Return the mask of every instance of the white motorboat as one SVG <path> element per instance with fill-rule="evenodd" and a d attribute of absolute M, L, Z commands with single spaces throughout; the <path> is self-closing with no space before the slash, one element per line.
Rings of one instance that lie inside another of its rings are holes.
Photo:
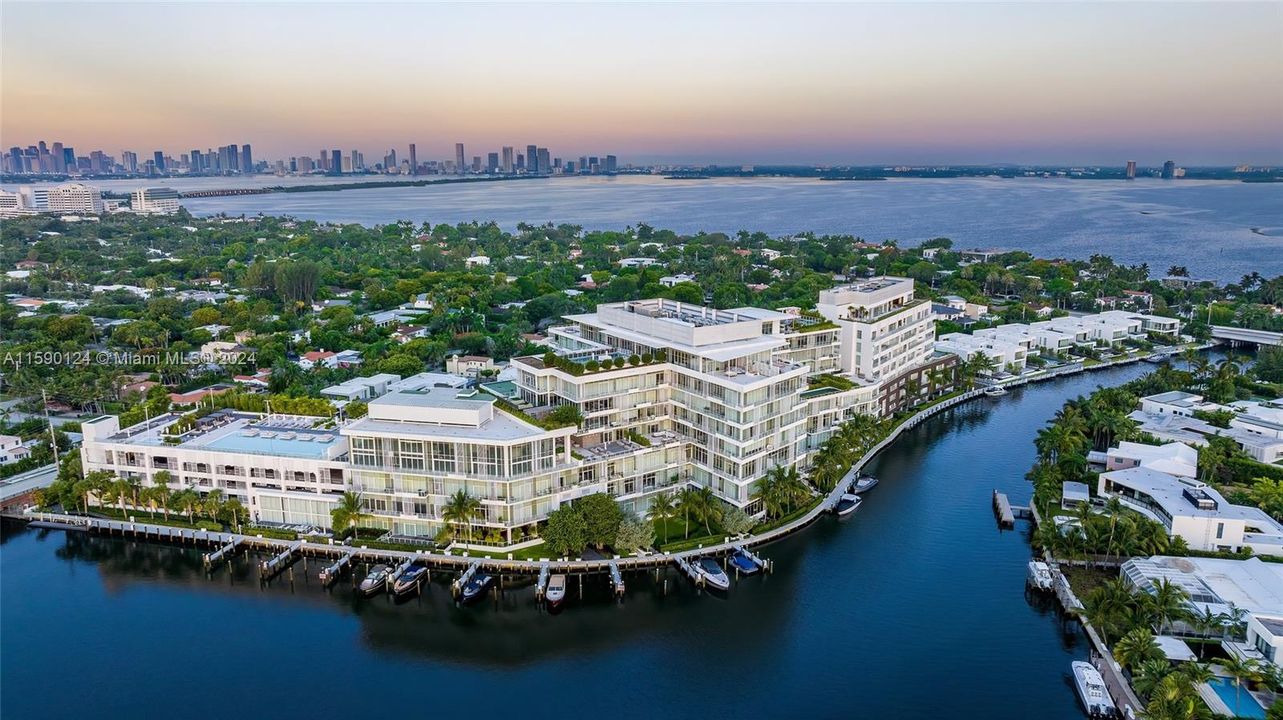
<path fill-rule="evenodd" d="M 855 482 L 851 490 L 851 494 L 860 494 L 875 487 L 879 481 L 876 477 L 869 475 L 861 475 Z"/>
<path fill-rule="evenodd" d="M 840 496 L 837 504 L 835 505 L 834 510 L 839 517 L 844 517 L 853 514 L 860 506 L 862 502 L 862 498 L 856 494 L 845 493 Z"/>
<path fill-rule="evenodd" d="M 566 598 L 567 577 L 563 574 L 554 574 L 549 579 L 545 591 L 545 598 L 547 603 L 550 608 L 558 607 Z"/>
<path fill-rule="evenodd" d="M 710 557 L 701 557 L 694 563 L 694 567 L 697 573 L 704 578 L 708 586 L 718 590 L 727 590 L 730 586 L 730 582 L 729 578 L 716 560 Z"/>
<path fill-rule="evenodd" d="M 1119 717 L 1118 710 L 1105 685 L 1103 678 L 1093 665 L 1084 661 L 1074 661 L 1071 665 L 1076 688 L 1081 701 L 1088 716 L 1094 718 L 1114 718 Z"/>
<path fill-rule="evenodd" d="M 1028 563 L 1027 572 L 1027 585 L 1041 591 L 1051 591 L 1053 588 L 1054 580 L 1049 565 L 1044 562 L 1036 560 L 1032 560 Z"/>
<path fill-rule="evenodd" d="M 987 397 L 999 397 L 1007 394 L 1007 390 L 1000 386 L 992 386 L 983 391 L 983 394 Z"/>

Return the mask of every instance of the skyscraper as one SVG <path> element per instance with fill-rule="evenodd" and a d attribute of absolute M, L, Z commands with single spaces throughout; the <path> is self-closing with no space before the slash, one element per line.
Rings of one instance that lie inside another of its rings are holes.
<path fill-rule="evenodd" d="M 131 173 L 136 173 L 138 164 L 137 153 L 130 151 L 122 151 L 122 164 L 126 172 Z M 193 151 L 193 158 L 197 158 L 199 155 L 197 151 Z M 197 164 L 194 159 L 193 164 Z"/>
<path fill-rule="evenodd" d="M 247 174 L 252 173 L 254 168 L 252 157 L 251 144 L 243 144 L 241 147 L 240 168 L 241 174 Z"/>
<path fill-rule="evenodd" d="M 164 156 L 163 151 L 158 150 L 154 152 L 154 165 L 158 171 L 166 169 L 165 168 Z"/>
<path fill-rule="evenodd" d="M 351 152 L 351 162 L 354 173 L 364 170 L 363 163 L 360 152 L 354 148 Z"/>
<path fill-rule="evenodd" d="M 416 144 L 412 143 L 409 146 L 410 175 L 418 175 L 418 168 L 416 148 Z"/>
<path fill-rule="evenodd" d="M 456 143 L 455 148 L 455 165 L 456 173 L 461 174 L 465 173 L 465 151 L 463 143 Z"/>
<path fill-rule="evenodd" d="M 541 147 L 537 149 L 537 172 L 544 174 L 550 174 L 552 170 L 549 149 Z"/>
<path fill-rule="evenodd" d="M 1126 179 L 1134 179 L 1136 175 L 1136 161 L 1128 161 L 1126 167 Z"/>
<path fill-rule="evenodd" d="M 526 171 L 529 173 L 535 173 L 540 172 L 538 164 L 538 150 L 536 145 L 527 145 L 525 156 L 526 164 Z"/>
<path fill-rule="evenodd" d="M 54 166 L 54 171 L 59 173 L 66 172 L 68 168 L 63 150 L 64 150 L 62 142 L 54 142 L 51 150 Z"/>
<path fill-rule="evenodd" d="M 494 152 L 489 152 L 487 158 L 486 171 L 491 174 L 497 173 L 499 165 L 499 154 Z"/>
<path fill-rule="evenodd" d="M 511 146 L 504 146 L 502 149 L 502 172 L 511 174 L 514 170 L 514 148 Z"/>
<path fill-rule="evenodd" d="M 335 149 L 330 152 L 330 172 L 337 174 L 341 174 L 343 171 L 342 154 L 341 150 Z"/>
<path fill-rule="evenodd" d="M 1163 165 L 1161 173 L 1161 179 L 1173 179 L 1175 175 L 1175 164 L 1173 160 L 1168 160 Z"/>
<path fill-rule="evenodd" d="M 617 172 L 617 157 L 613 155 L 607 155 L 605 159 L 605 172 L 609 173 L 613 173 Z"/>

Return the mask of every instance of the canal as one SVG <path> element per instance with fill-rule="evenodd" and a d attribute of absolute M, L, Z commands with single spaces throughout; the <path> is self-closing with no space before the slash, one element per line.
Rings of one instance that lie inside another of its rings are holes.
<path fill-rule="evenodd" d="M 329 593 L 316 582 L 317 561 L 261 589 L 246 559 L 207 578 L 197 551 L 5 524 L 0 552 L 1 715 L 5 718 L 290 717 L 360 716 L 711 717 L 1025 718 L 1036 712 L 1044 720 L 1082 718 L 1068 676 L 1070 660 L 1087 657 L 1086 641 L 1051 608 L 1021 591 L 1029 552 L 1025 525 L 1001 534 L 989 509 L 995 487 L 1023 505 L 1031 492 L 1023 476 L 1034 459 L 1033 435 L 1066 399 L 1138 376 L 1154 368 L 1140 363 L 1019 388 L 999 400 L 980 399 L 938 416 L 908 433 L 871 464 L 870 471 L 882 478 L 856 516 L 842 522 L 830 518 L 761 551 L 776 562 L 774 575 L 741 580 L 725 598 L 699 593 L 679 576 L 628 575 L 628 595 L 621 605 L 610 601 L 605 576 L 589 577 L 582 600 L 573 578 L 566 609 L 552 616 L 535 608 L 532 588 L 510 586 L 501 599 L 462 609 L 452 605 L 443 576 L 421 597 L 398 604 L 386 598 L 356 600 L 346 580 Z"/>

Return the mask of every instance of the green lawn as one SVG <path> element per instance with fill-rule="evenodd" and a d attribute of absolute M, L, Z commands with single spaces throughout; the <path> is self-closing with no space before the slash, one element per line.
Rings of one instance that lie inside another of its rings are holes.
<path fill-rule="evenodd" d="M 685 542 L 700 536 L 708 537 L 715 536 L 720 539 L 724 534 L 721 528 L 715 522 L 711 526 L 711 534 L 703 524 L 691 519 L 688 532 L 685 524 L 680 514 L 676 517 L 667 519 L 662 523 L 656 524 L 656 546 L 664 550 L 666 545 L 678 542 Z"/>
<path fill-rule="evenodd" d="M 552 552 L 545 543 L 541 542 L 539 544 L 511 552 L 505 551 L 480 551 L 471 549 L 466 550 L 469 557 L 486 557 L 484 558 L 507 560 L 510 553 L 513 560 L 539 560 L 543 558 L 552 558 Z M 459 554 L 466 551 L 460 550 L 451 554 Z"/>
<path fill-rule="evenodd" d="M 189 529 L 204 529 L 191 522 L 183 514 L 171 510 L 168 519 L 163 512 L 153 513 L 149 511 L 131 509 L 123 513 L 119 508 L 96 506 L 91 508 L 91 514 L 107 517 L 112 519 L 128 521 L 131 516 L 135 522 Z"/>

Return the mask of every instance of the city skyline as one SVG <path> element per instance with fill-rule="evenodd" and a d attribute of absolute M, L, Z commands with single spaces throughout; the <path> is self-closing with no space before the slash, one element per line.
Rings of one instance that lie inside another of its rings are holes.
<path fill-rule="evenodd" d="M 282 5 L 86 5 L 69 12 L 66 5 L 9 4 L 2 33 L 0 142 L 5 148 L 58 138 L 70 146 L 176 152 L 207 145 L 191 138 L 250 138 L 260 159 L 310 155 L 313 147 L 404 151 L 414 142 L 420 159 L 449 159 L 460 139 L 482 157 L 531 137 L 571 158 L 600 147 L 634 163 L 859 164 L 905 163 L 1118 165 L 1132 158 L 1151 166 L 1175 156 L 1188 165 L 1277 164 L 1283 160 L 1283 48 L 1276 42 L 1283 15 L 1279 4 L 1015 6 L 964 5 L 740 6 L 733 15 L 710 6 L 313 6 L 304 17 Z M 427 44 L 386 37 L 388 28 L 433 28 Z M 229 23 L 239 29 L 214 43 L 203 29 Z M 59 52 L 50 52 L 40 27 L 59 26 Z M 339 31 L 355 50 L 340 53 L 322 39 Z M 112 58 L 103 75 L 83 72 L 104 55 Z M 130 42 L 145 34 L 161 44 Z"/>

